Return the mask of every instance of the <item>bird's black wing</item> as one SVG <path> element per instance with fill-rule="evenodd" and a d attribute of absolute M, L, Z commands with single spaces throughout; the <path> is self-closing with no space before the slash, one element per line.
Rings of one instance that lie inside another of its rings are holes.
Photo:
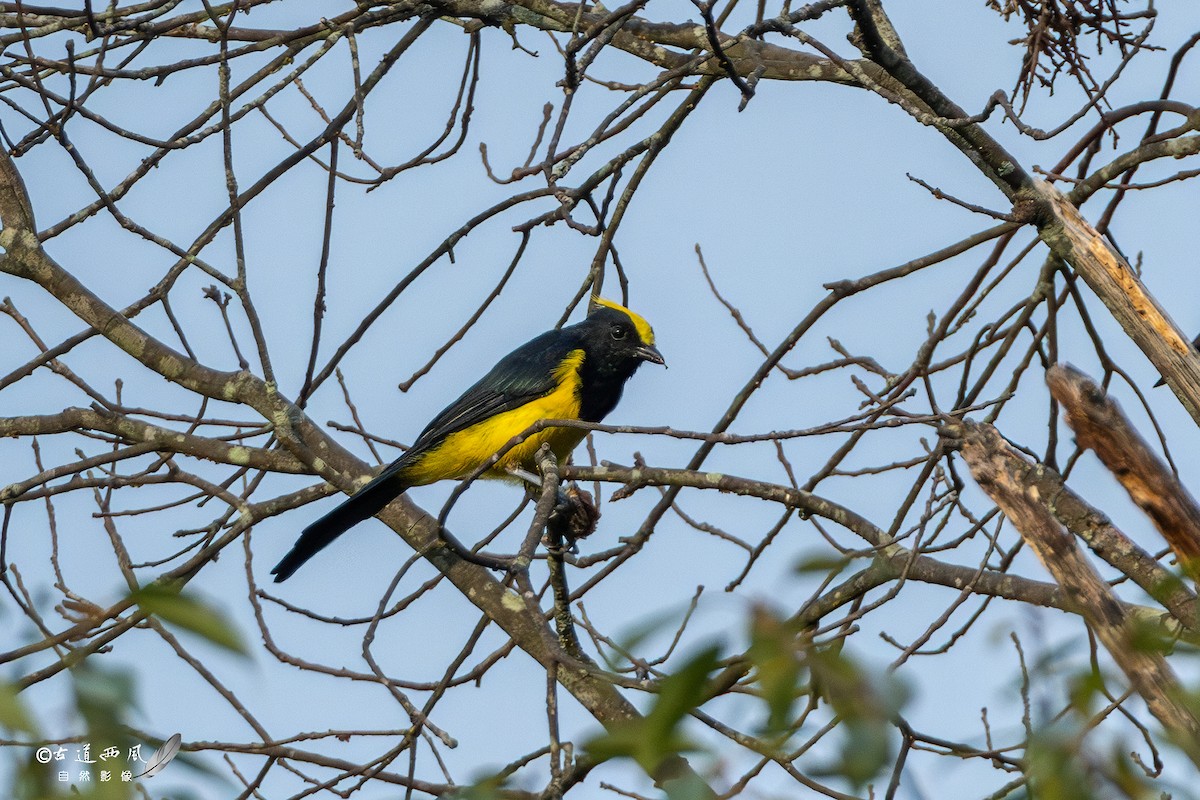
<path fill-rule="evenodd" d="M 580 344 L 569 330 L 556 330 L 541 334 L 504 357 L 482 378 L 440 413 L 427 425 L 403 460 L 432 448 L 449 436 L 503 412 L 511 410 L 556 389 L 554 373 L 563 361 Z"/>
<path fill-rule="evenodd" d="M 436 416 L 419 435 L 413 446 L 355 495 L 365 494 L 375 486 L 391 483 L 430 450 L 434 449 L 449 436 L 506 411 L 514 409 L 555 389 L 554 371 L 579 343 L 569 330 L 552 330 L 541 334 L 504 357 L 482 378 Z"/>
<path fill-rule="evenodd" d="M 431 421 L 410 449 L 360 490 L 304 529 L 292 549 L 272 571 L 277 582 L 285 580 L 310 558 L 351 527 L 377 513 L 411 485 L 412 476 L 405 476 L 405 470 L 417 462 L 421 456 L 441 443 L 446 437 L 500 413 L 516 408 L 555 389 L 555 370 L 573 349 L 578 348 L 578 339 L 570 329 L 547 332 L 533 339 L 506 356 L 481 379 Z"/>

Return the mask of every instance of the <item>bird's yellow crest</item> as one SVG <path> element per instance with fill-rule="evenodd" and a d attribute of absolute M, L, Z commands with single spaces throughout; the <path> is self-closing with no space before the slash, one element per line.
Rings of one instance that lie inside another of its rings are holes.
<path fill-rule="evenodd" d="M 614 302 L 594 295 L 591 301 L 596 305 L 612 309 L 627 315 L 632 322 L 642 343 L 648 345 L 653 345 L 655 341 L 653 329 L 643 317 L 625 307 Z"/>

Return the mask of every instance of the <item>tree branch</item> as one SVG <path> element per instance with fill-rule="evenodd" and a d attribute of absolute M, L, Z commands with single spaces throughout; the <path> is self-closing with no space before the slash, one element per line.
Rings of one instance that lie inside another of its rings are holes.
<path fill-rule="evenodd" d="M 1069 366 L 1057 365 L 1047 370 L 1046 381 L 1052 395 L 1061 405 L 1081 447 L 1092 450 L 1128 492 L 1131 498 L 1151 519 L 1167 541 L 1184 571 L 1194 579 L 1200 576 L 1200 506 L 1175 475 L 1153 451 L 1125 416 L 1116 402 L 1083 373 Z"/>
<path fill-rule="evenodd" d="M 1151 711 L 1193 763 L 1200 765 L 1200 722 L 1184 702 L 1184 693 L 1177 678 L 1161 653 L 1146 649 L 1144 636 L 1091 565 L 1083 556 L 1070 536 L 1049 513 L 1035 489 L 1023 480 L 1029 469 L 1013 469 L 1012 465 L 1024 458 L 1006 442 L 992 426 L 965 421 L 958 430 L 962 433 L 962 453 L 977 483 L 999 506 L 1064 590 L 1070 602 L 1084 618 Z"/>

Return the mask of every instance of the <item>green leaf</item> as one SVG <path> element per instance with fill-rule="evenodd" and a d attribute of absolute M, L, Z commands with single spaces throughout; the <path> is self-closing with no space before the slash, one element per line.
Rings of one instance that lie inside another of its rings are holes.
<path fill-rule="evenodd" d="M 619 637 L 618 642 L 620 649 L 627 653 L 635 653 L 642 644 L 653 637 L 664 632 L 670 632 L 679 628 L 683 619 L 687 618 L 688 610 L 684 607 L 677 607 L 664 610 L 651 615 L 638 622 L 626 633 Z M 621 658 L 622 663 L 628 663 L 627 659 Z"/>
<path fill-rule="evenodd" d="M 1124 796 L 1132 798 L 1149 798 L 1154 796 L 1153 788 L 1146 778 L 1145 773 L 1139 770 L 1119 743 L 1115 743 L 1111 746 L 1109 758 L 1110 769 L 1108 777 L 1118 788 Z"/>
<path fill-rule="evenodd" d="M 631 757 L 649 774 L 653 774 L 665 758 L 695 748 L 676 730 L 684 717 L 708 699 L 708 676 L 718 665 L 720 646 L 714 645 L 705 648 L 686 662 L 678 671 L 662 680 L 655 703 L 646 715 L 614 727 L 585 745 L 591 755 L 601 761 L 619 757 Z"/>
<path fill-rule="evenodd" d="M 52 774 L 47 766 L 37 761 L 35 755 L 35 749 L 29 748 L 27 757 L 23 758 L 18 757 L 18 768 L 11 781 L 11 794 L 12 800 L 45 800 L 57 796 L 56 787 L 51 783 Z"/>
<path fill-rule="evenodd" d="M 1168 655 L 1173 651 L 1176 636 L 1164 626 L 1152 620 L 1141 618 L 1134 618 L 1130 627 L 1130 645 L 1135 651 L 1155 654 Z"/>
<path fill-rule="evenodd" d="M 1097 671 L 1090 669 L 1086 669 L 1069 678 L 1068 690 L 1071 706 L 1082 715 L 1090 715 L 1097 698 L 1103 697 L 1102 693 L 1105 688 L 1103 676 Z"/>
<path fill-rule="evenodd" d="M 663 787 L 668 800 L 712 800 L 713 796 L 712 788 L 698 774 L 690 773 L 682 777 L 672 779 L 664 782 Z"/>
<path fill-rule="evenodd" d="M 798 694 L 797 687 L 801 678 L 802 668 L 797 652 L 797 641 L 795 627 L 763 606 L 755 606 L 752 612 L 750 644 L 747 654 L 756 668 L 756 679 L 768 709 L 768 718 L 765 728 L 768 733 L 781 733 L 791 725 L 793 707 Z"/>
<path fill-rule="evenodd" d="M 0 682 L 0 726 L 10 730 L 27 732 L 37 737 L 37 726 L 21 700 L 15 687 L 8 683 Z"/>
<path fill-rule="evenodd" d="M 110 669 L 97 666 L 88 659 L 71 668 L 76 708 L 86 724 L 91 738 L 106 745 L 122 746 L 127 737 L 124 728 L 127 711 L 135 705 L 134 679 L 130 671 L 123 669 Z"/>
<path fill-rule="evenodd" d="M 834 772 L 849 779 L 854 786 L 859 787 L 865 785 L 875 779 L 892 760 L 892 728 L 879 720 L 859 719 L 845 722 L 842 727 L 845 738 L 842 744 L 839 760 Z"/>
<path fill-rule="evenodd" d="M 806 651 L 806 662 L 812 672 L 814 689 L 818 690 L 842 719 L 839 760 L 818 774 L 836 774 L 849 779 L 856 788 L 877 778 L 892 760 L 894 733 L 892 722 L 907 698 L 906 688 L 892 675 L 869 672 L 835 647 L 815 648 Z"/>
<path fill-rule="evenodd" d="M 689 751 L 695 746 L 673 729 L 663 733 L 647 722 L 648 718 L 642 717 L 614 726 L 611 730 L 584 744 L 590 756 L 599 761 L 606 761 L 615 758 L 627 757 L 636 761 L 648 775 L 652 775 L 667 756 Z"/>
<path fill-rule="evenodd" d="M 180 587 L 155 583 L 136 591 L 130 596 L 142 610 L 167 622 L 196 634 L 218 646 L 240 655 L 247 655 L 248 651 L 236 629 L 228 622 L 220 612 L 195 597 L 181 593 Z"/>
<path fill-rule="evenodd" d="M 1076 741 L 1065 727 L 1057 726 L 1037 732 L 1030 738 L 1025 751 L 1025 765 L 1032 796 L 1040 800 L 1089 800 L 1096 796 L 1087 775 L 1081 767 L 1081 761 Z"/>
<path fill-rule="evenodd" d="M 798 574 L 814 573 L 827 573 L 832 577 L 838 575 L 848 567 L 854 558 L 837 554 L 821 553 L 802 557 L 792 569 Z"/>
<path fill-rule="evenodd" d="M 96 710 L 108 716 L 114 716 L 125 708 L 134 704 L 134 684 L 132 674 L 126 670 L 100 668 L 89 662 L 81 662 L 72 669 L 77 704 L 81 711 Z"/>
<path fill-rule="evenodd" d="M 714 644 L 705 648 L 684 664 L 682 668 L 663 680 L 656 703 L 645 719 L 664 733 L 674 728 L 680 720 L 705 700 L 709 673 L 717 667 L 720 651 L 719 646 Z"/>
<path fill-rule="evenodd" d="M 503 775 L 492 775 L 477 779 L 473 783 L 453 789 L 446 797 L 450 800 L 499 800 L 503 795 L 503 790 L 507 782 L 507 777 Z"/>

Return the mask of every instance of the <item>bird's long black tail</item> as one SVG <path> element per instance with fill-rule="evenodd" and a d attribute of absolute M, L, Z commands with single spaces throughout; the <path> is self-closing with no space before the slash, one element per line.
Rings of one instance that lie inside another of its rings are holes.
<path fill-rule="evenodd" d="M 390 469 L 375 479 L 358 492 L 345 500 L 331 511 L 306 527 L 290 551 L 272 570 L 275 582 L 281 582 L 290 577 L 299 567 L 349 529 L 377 513 L 407 488 Z"/>

